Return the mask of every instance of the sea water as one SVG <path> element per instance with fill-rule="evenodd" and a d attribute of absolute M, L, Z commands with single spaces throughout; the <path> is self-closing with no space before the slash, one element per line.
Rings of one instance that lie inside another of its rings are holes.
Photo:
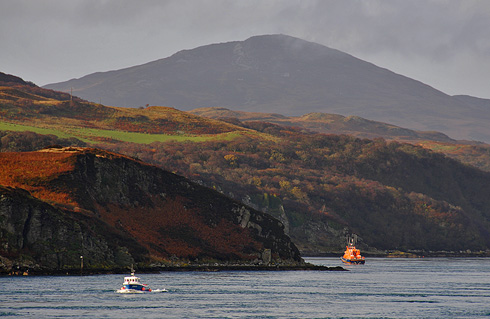
<path fill-rule="evenodd" d="M 430 258 L 408 259 L 368 258 L 365 265 L 343 266 L 350 271 L 343 272 L 317 271 L 231 271 L 209 272 L 162 272 L 158 274 L 136 274 L 153 289 L 166 289 L 168 292 L 156 292 L 141 294 L 117 294 L 125 275 L 0 277 L 0 316 L 11 318 L 490 318 L 490 258 Z M 306 258 L 310 263 L 330 266 L 341 266 L 340 258 Z"/>

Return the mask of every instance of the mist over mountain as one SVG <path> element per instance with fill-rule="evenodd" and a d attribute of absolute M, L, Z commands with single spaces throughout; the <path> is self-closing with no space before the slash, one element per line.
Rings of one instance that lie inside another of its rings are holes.
<path fill-rule="evenodd" d="M 278 113 L 290 116 L 297 116 L 314 112 L 320 112 L 359 116 L 372 120 L 386 122 L 416 130 L 435 130 L 448 134 L 451 138 L 490 141 L 490 109 L 488 100 L 450 96 L 425 84 L 361 60 L 342 52 L 325 46 L 284 35 L 266 35 L 253 37 L 243 41 L 213 44 L 179 52 L 169 57 L 141 65 L 115 71 L 94 73 L 81 78 L 45 86 L 49 88 L 66 92 L 72 89 L 74 94 L 88 100 L 116 106 L 136 107 L 148 104 L 174 107 L 184 111 L 202 107 L 225 107 L 232 110 Z"/>

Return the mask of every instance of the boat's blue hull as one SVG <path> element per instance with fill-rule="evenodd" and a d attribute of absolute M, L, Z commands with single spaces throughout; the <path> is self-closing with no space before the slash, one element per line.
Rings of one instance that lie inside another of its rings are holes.
<path fill-rule="evenodd" d="M 123 285 L 122 289 L 129 290 L 135 290 L 147 292 L 151 292 L 151 289 L 148 287 L 143 285 L 131 284 L 125 284 L 127 285 Z"/>

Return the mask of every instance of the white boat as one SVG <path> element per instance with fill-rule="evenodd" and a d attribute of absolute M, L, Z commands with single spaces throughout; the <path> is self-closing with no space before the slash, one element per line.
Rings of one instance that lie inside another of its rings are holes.
<path fill-rule="evenodd" d="M 124 277 L 124 281 L 122 287 L 116 292 L 121 293 L 139 293 L 152 292 L 152 289 L 147 285 L 140 282 L 140 278 L 135 276 L 134 271 L 132 271 L 130 276 Z"/>

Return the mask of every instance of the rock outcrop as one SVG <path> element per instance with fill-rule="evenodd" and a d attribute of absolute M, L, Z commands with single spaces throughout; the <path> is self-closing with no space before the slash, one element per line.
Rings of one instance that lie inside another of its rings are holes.
<path fill-rule="evenodd" d="M 66 160 L 74 163 L 72 169 L 57 176 L 25 181 L 25 189 L 35 189 L 31 195 L 28 191 L 6 187 L 1 187 L 0 216 L 1 253 L 4 271 L 17 265 L 40 268 L 65 269 L 80 267 L 80 256 L 84 256 L 85 267 L 101 268 L 122 267 L 135 263 L 163 262 L 172 260 L 232 262 L 254 264 L 274 263 L 279 264 L 301 264 L 302 260 L 296 247 L 285 233 L 283 224 L 267 214 L 254 210 L 215 191 L 193 183 L 185 178 L 161 169 L 124 156 L 94 149 L 78 148 L 56 148 L 42 151 L 54 154 L 62 152 L 71 154 Z M 68 195 L 69 201 L 46 203 L 36 191 L 40 188 Z"/>
<path fill-rule="evenodd" d="M 122 267 L 135 262 L 145 260 L 148 251 L 133 239 L 115 232 L 112 228 L 100 221 L 78 213 L 62 210 L 31 196 L 29 192 L 22 189 L 6 187 L 0 187 L 0 273 L 8 273 L 30 269 L 37 271 L 45 271 L 66 269 L 78 271 L 82 264 L 81 257 L 82 255 L 86 265 L 102 269 Z"/>

